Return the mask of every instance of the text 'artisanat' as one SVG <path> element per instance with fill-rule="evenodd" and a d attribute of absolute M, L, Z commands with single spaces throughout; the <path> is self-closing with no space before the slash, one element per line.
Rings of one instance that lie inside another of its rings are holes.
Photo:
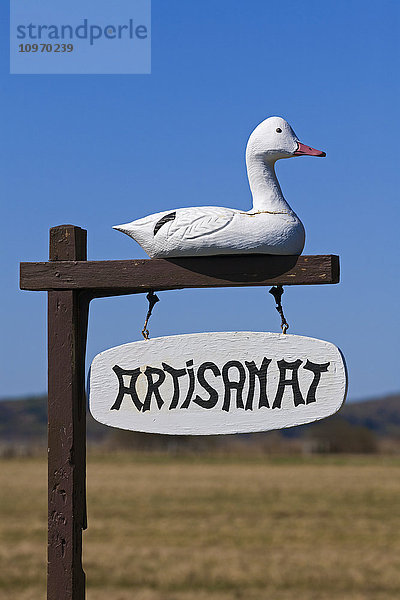
<path fill-rule="evenodd" d="M 128 370 L 115 365 L 113 370 L 118 379 L 119 385 L 118 395 L 110 410 L 119 410 L 125 397 L 131 400 L 138 412 L 150 411 L 153 407 L 173 409 L 188 409 L 192 403 L 204 409 L 214 409 L 220 402 L 222 410 L 229 412 L 232 406 L 249 411 L 262 408 L 281 409 L 285 392 L 291 393 L 294 406 L 307 405 L 317 401 L 316 393 L 323 373 L 327 372 L 331 362 L 316 363 L 309 360 L 303 361 L 299 359 L 290 362 L 283 359 L 277 361 L 264 357 L 258 367 L 254 361 L 229 360 L 220 368 L 213 362 L 202 362 L 195 372 L 194 360 L 187 360 L 184 368 L 175 368 L 163 362 L 162 368 L 147 366 Z M 269 378 L 275 377 L 278 381 L 276 391 L 271 399 L 268 388 Z"/>

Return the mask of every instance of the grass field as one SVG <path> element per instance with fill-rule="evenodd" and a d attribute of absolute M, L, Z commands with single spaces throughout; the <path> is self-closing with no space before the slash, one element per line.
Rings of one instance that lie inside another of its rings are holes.
<path fill-rule="evenodd" d="M 394 600 L 400 596 L 400 460 L 387 458 L 261 458 L 198 459 L 113 454 L 107 457 L 90 457 L 88 468 L 88 494 L 89 528 L 84 534 L 84 558 L 89 600 L 326 600 Z M 36 600 L 45 598 L 46 540 L 46 463 L 39 459 L 0 460 L 0 600 Z"/>

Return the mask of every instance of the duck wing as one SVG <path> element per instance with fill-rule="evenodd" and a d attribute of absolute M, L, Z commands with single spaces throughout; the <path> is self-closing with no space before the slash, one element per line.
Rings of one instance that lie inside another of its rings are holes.
<path fill-rule="evenodd" d="M 219 207 L 195 207 L 186 209 L 178 209 L 175 214 L 175 218 L 171 219 L 167 234 L 167 239 L 176 238 L 194 239 L 212 234 L 226 227 L 232 220 L 235 215 L 238 211 L 231 209 Z"/>

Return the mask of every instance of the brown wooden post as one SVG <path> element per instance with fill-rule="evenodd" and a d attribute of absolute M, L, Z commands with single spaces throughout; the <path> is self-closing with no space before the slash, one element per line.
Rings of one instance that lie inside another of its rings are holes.
<path fill-rule="evenodd" d="M 86 528 L 86 410 L 85 387 L 85 357 L 89 298 L 82 290 L 48 291 L 48 524 L 48 577 L 47 600 L 83 600 L 85 596 L 85 574 L 82 567 L 82 530 Z M 50 261 L 85 261 L 87 257 L 86 230 L 70 225 L 63 225 L 50 229 Z"/>

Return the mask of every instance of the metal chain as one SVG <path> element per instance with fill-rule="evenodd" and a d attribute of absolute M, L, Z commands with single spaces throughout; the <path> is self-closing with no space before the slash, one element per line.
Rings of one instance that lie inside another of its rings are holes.
<path fill-rule="evenodd" d="M 281 318 L 281 328 L 284 335 L 288 331 L 289 326 L 284 315 L 281 299 L 284 291 L 282 286 L 273 286 L 269 291 L 274 297 L 276 304 L 276 308 Z"/>
<path fill-rule="evenodd" d="M 144 324 L 142 332 L 141 332 L 145 340 L 149 340 L 149 332 L 147 328 L 148 323 L 155 305 L 159 300 L 159 299 L 152 289 L 147 295 L 146 297 L 149 303 L 149 307 Z"/>
<path fill-rule="evenodd" d="M 273 286 L 269 291 L 270 294 L 273 295 L 276 303 L 276 308 L 281 318 L 281 328 L 284 335 L 289 328 L 289 324 L 286 320 L 283 310 L 281 300 L 284 290 L 282 286 Z M 149 303 L 149 307 L 144 324 L 142 331 L 142 334 L 145 340 L 149 340 L 149 331 L 147 327 L 150 318 L 152 314 L 153 309 L 155 305 L 159 300 L 158 296 L 151 290 L 146 297 Z"/>

